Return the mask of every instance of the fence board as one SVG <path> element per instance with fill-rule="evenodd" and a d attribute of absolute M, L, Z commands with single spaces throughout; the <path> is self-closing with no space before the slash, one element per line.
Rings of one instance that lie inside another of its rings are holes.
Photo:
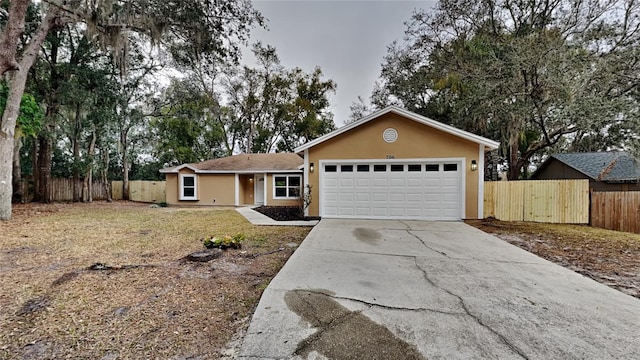
<path fill-rule="evenodd" d="M 133 181 L 129 181 L 129 200 L 134 201 L 141 202 L 158 203 L 166 201 L 166 181 L 143 181 L 135 180 Z M 112 181 L 112 198 L 115 200 L 123 200 L 123 181 Z"/>
<path fill-rule="evenodd" d="M 588 180 L 532 180 L 528 181 L 511 181 L 485 182 L 485 191 L 484 208 L 485 216 L 493 216 L 498 219 L 506 221 L 529 221 L 551 223 L 580 223 L 585 224 L 589 222 L 589 189 Z"/>
<path fill-rule="evenodd" d="M 165 186 L 166 183 L 163 181 L 129 181 L 129 199 L 133 201 L 144 202 L 150 202 L 157 203 L 166 201 Z"/>
<path fill-rule="evenodd" d="M 636 191 L 616 191 L 614 192 L 593 192 L 591 195 L 591 225 L 595 227 L 628 232 L 640 233 L 640 192 Z"/>
<path fill-rule="evenodd" d="M 50 183 L 51 188 L 50 189 L 53 201 L 73 201 L 73 193 L 74 183 L 73 179 L 61 178 L 53 178 Z M 92 185 L 92 196 L 93 200 L 106 200 L 107 196 L 106 190 L 103 182 L 99 181 L 94 181 Z M 77 184 L 80 194 L 81 199 L 82 197 L 82 190 L 83 182 L 81 179 Z"/>
<path fill-rule="evenodd" d="M 123 181 L 113 181 L 111 182 L 112 190 L 112 199 L 115 200 L 122 200 L 123 198 Z"/>

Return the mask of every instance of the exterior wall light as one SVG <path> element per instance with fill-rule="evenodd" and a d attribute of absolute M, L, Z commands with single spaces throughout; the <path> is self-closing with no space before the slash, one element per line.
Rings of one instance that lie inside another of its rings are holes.
<path fill-rule="evenodd" d="M 253 182 L 253 177 L 250 177 L 249 180 L 249 182 Z"/>
<path fill-rule="evenodd" d="M 309 170 L 312 174 L 314 171 L 314 163 L 310 163 Z"/>
<path fill-rule="evenodd" d="M 476 171 L 478 169 L 478 165 L 476 160 L 472 160 L 471 163 L 471 171 Z"/>

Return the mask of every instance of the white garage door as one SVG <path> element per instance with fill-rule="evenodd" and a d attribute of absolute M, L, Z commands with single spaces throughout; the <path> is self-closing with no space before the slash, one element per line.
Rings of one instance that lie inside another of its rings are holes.
<path fill-rule="evenodd" d="M 431 161 L 425 160 L 410 162 L 342 162 L 338 163 L 324 162 L 321 167 L 321 187 L 320 198 L 321 216 L 326 217 L 386 219 L 460 220 L 462 215 L 463 186 L 461 161 Z"/>

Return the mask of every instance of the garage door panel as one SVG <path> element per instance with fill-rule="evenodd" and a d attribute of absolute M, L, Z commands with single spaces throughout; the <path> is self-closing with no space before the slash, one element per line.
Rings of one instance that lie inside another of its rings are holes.
<path fill-rule="evenodd" d="M 410 217 L 418 218 L 422 217 L 423 212 L 422 209 L 423 208 L 417 207 L 419 208 L 411 207 L 407 207 L 406 210 L 406 215 Z"/>
<path fill-rule="evenodd" d="M 334 202 L 338 200 L 338 193 L 334 191 L 326 191 L 324 195 L 324 200 L 327 201 Z"/>
<path fill-rule="evenodd" d="M 356 215 L 355 214 L 354 207 L 348 206 L 341 206 L 339 209 L 339 215 L 348 216 Z"/>
<path fill-rule="evenodd" d="M 372 180 L 372 186 L 375 188 L 386 188 L 388 185 L 388 179 L 386 178 L 376 178 L 374 177 Z M 372 174 L 374 174 L 373 176 L 380 176 L 375 173 Z"/>
<path fill-rule="evenodd" d="M 334 178 L 328 178 L 324 180 L 324 185 L 323 185 L 325 189 L 334 189 L 338 187 L 338 180 Z"/>
<path fill-rule="evenodd" d="M 388 198 L 388 193 L 374 192 L 372 194 L 373 201 L 376 202 L 386 202 Z"/>
<path fill-rule="evenodd" d="M 389 210 L 389 215 L 392 217 L 404 217 L 405 215 L 405 208 L 403 207 L 390 207 Z"/>
<path fill-rule="evenodd" d="M 340 192 L 339 195 L 339 201 L 344 202 L 353 202 L 354 200 L 354 193 L 346 192 Z"/>
<path fill-rule="evenodd" d="M 459 220 L 461 216 L 463 187 L 461 168 L 461 164 L 449 161 L 437 163 L 427 160 L 421 163 L 417 162 L 405 163 L 394 161 L 384 164 L 373 162 L 355 162 L 348 164 L 334 164 L 339 171 L 333 172 L 323 172 L 321 199 L 322 216 L 340 216 L 370 218 L 383 218 L 441 220 Z M 350 168 L 354 171 L 343 171 Z M 373 171 L 377 169 L 386 171 Z"/>
<path fill-rule="evenodd" d="M 379 217 L 384 217 L 388 216 L 388 210 L 386 206 L 384 207 L 373 207 L 372 210 L 372 216 Z"/>
<path fill-rule="evenodd" d="M 354 179 L 346 178 L 347 179 L 343 178 L 339 180 L 339 186 L 341 189 L 344 188 L 353 188 L 354 186 Z"/>
<path fill-rule="evenodd" d="M 334 216 L 338 215 L 338 208 L 334 206 L 325 206 L 323 210 L 325 216 Z"/>
<path fill-rule="evenodd" d="M 389 196 L 389 201 L 392 202 L 405 202 L 406 198 L 404 193 L 390 193 Z"/>

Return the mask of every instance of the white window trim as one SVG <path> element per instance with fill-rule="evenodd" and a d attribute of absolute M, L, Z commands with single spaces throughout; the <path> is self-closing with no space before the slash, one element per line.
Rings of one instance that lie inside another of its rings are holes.
<path fill-rule="evenodd" d="M 198 200 L 198 178 L 196 174 L 180 174 L 179 177 L 179 200 Z M 184 196 L 184 178 L 186 177 L 193 177 L 194 179 L 194 196 Z"/>
<path fill-rule="evenodd" d="M 276 200 L 295 200 L 300 199 L 300 196 L 294 197 L 287 196 L 285 197 L 276 196 L 276 177 L 286 177 L 286 184 L 287 191 L 290 186 L 289 185 L 289 178 L 292 177 L 296 177 L 300 178 L 300 189 L 299 194 L 300 192 L 300 195 L 303 190 L 302 185 L 302 174 L 297 173 L 299 174 L 274 174 L 272 175 L 273 183 L 273 199 Z"/>

